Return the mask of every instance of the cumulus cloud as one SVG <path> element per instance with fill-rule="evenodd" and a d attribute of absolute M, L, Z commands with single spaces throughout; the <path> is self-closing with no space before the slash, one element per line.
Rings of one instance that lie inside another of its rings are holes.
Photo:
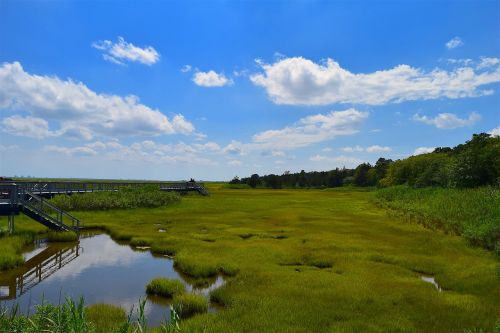
<path fill-rule="evenodd" d="M 14 135 L 30 137 L 31 138 L 45 138 L 54 134 L 49 131 L 48 122 L 43 119 L 29 116 L 25 117 L 15 115 L 10 117 L 2 119 L 2 129 L 3 131 Z"/>
<path fill-rule="evenodd" d="M 412 155 L 416 156 L 417 155 L 431 153 L 435 150 L 435 147 L 420 147 L 416 148 Z"/>
<path fill-rule="evenodd" d="M 493 135 L 491 136 L 496 137 L 500 136 L 500 126 L 497 127 L 488 132 L 488 134 Z"/>
<path fill-rule="evenodd" d="M 477 65 L 477 69 L 483 69 L 498 66 L 500 63 L 500 58 L 488 57 L 481 57 L 480 60 L 479 64 Z"/>
<path fill-rule="evenodd" d="M 227 77 L 223 73 L 218 73 L 212 70 L 206 72 L 196 72 L 193 76 L 192 80 L 196 85 L 204 87 L 220 87 L 234 84 L 233 83 L 233 80 Z"/>
<path fill-rule="evenodd" d="M 411 67 L 407 65 L 400 65 L 388 70 L 380 70 L 372 73 L 362 74 L 355 74 L 343 68 L 334 59 L 328 59 L 323 63 L 319 64 L 301 57 L 295 57 L 279 60 L 272 64 L 259 63 L 263 72 L 252 75 L 250 79 L 256 85 L 264 88 L 272 101 L 277 104 L 300 105 L 322 105 L 336 103 L 352 103 L 374 105 L 381 105 L 389 103 L 417 100 L 425 100 L 441 98 L 456 98 L 473 97 L 491 94 L 492 90 L 481 90 L 480 87 L 491 83 L 500 82 L 500 66 L 491 67 L 489 70 L 478 72 L 473 67 L 461 67 L 451 71 L 436 69 L 427 72 L 421 69 Z"/>
<path fill-rule="evenodd" d="M 72 148 L 64 147 L 53 145 L 49 145 L 44 147 L 44 150 L 48 152 L 54 152 L 63 154 L 71 156 L 76 155 L 85 155 L 90 156 L 98 154 L 95 150 L 89 147 L 76 147 Z"/>
<path fill-rule="evenodd" d="M 344 111 L 335 111 L 325 114 L 317 114 L 300 119 L 297 123 L 282 129 L 264 131 L 253 136 L 253 142 L 263 147 L 278 149 L 289 149 L 302 147 L 334 138 L 338 136 L 357 134 L 357 126 L 368 117 L 368 112 L 362 112 L 351 108 Z"/>
<path fill-rule="evenodd" d="M 34 75 L 26 72 L 18 62 L 13 63 L 4 63 L 0 68 L 0 109 L 20 110 L 31 113 L 33 117 L 42 119 L 36 121 L 38 137 L 43 136 L 44 121 L 52 121 L 58 124 L 59 128 L 53 131 L 58 135 L 65 135 L 83 138 L 89 140 L 96 135 L 116 136 L 123 135 L 148 135 L 152 136 L 168 134 L 194 134 L 194 126 L 181 115 L 175 115 L 171 120 L 158 110 L 140 103 L 138 97 L 100 94 L 93 91 L 81 82 L 75 82 L 70 79 L 62 80 L 57 77 Z M 24 122 L 35 121 L 25 118 Z"/>
<path fill-rule="evenodd" d="M 80 146 L 69 147 L 54 145 L 48 145 L 44 147 L 45 151 L 73 156 L 76 155 L 99 155 L 111 160 L 126 161 L 136 161 L 140 160 L 150 163 L 166 163 L 170 164 L 185 163 L 190 163 L 198 165 L 217 165 L 217 162 L 209 158 L 211 154 L 220 153 L 220 148 L 216 143 L 212 142 L 191 145 L 181 142 L 173 144 L 164 144 L 148 140 L 133 143 L 129 145 L 124 145 L 116 140 L 104 141 L 97 141 Z"/>
<path fill-rule="evenodd" d="M 449 49 L 453 49 L 464 45 L 464 43 L 461 38 L 457 37 L 454 37 L 445 44 L 445 46 Z"/>
<path fill-rule="evenodd" d="M 426 116 L 420 116 L 419 114 L 415 114 L 413 117 L 414 120 L 428 125 L 432 125 L 438 128 L 443 129 L 451 129 L 473 125 L 481 119 L 480 115 L 474 112 L 472 112 L 467 118 L 463 119 L 452 113 L 440 113 L 434 118 Z"/>
<path fill-rule="evenodd" d="M 116 64 L 123 65 L 127 62 L 138 62 L 147 65 L 152 65 L 159 61 L 160 55 L 153 47 L 149 46 L 142 48 L 125 41 L 123 37 L 118 37 L 118 41 L 115 43 L 109 40 L 104 40 L 93 42 L 91 46 L 103 52 L 103 57 L 105 60 Z"/>

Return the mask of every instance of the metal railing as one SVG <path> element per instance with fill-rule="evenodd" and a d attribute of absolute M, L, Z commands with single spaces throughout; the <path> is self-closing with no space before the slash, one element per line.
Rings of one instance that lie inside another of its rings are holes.
<path fill-rule="evenodd" d="M 23 208 L 32 210 L 36 214 L 46 219 L 61 229 L 68 231 L 72 231 L 79 232 L 80 225 L 80 221 L 76 218 L 63 210 L 45 200 L 29 191 L 25 191 L 23 190 L 19 196 L 20 202 Z"/>

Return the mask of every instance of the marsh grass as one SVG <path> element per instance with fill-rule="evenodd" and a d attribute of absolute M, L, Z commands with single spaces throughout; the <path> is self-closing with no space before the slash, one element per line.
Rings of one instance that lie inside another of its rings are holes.
<path fill-rule="evenodd" d="M 95 331 L 97 333 L 105 333 L 112 332 L 120 328 L 127 319 L 126 311 L 120 307 L 114 305 L 108 304 L 95 304 L 87 307 L 85 311 L 86 318 L 94 325 Z"/>
<path fill-rule="evenodd" d="M 173 307 L 175 311 L 179 314 L 180 318 L 188 318 L 198 314 L 206 313 L 208 309 L 208 302 L 206 298 L 202 295 L 194 294 L 190 293 L 186 293 L 174 297 L 173 303 Z"/>
<path fill-rule="evenodd" d="M 47 233 L 47 240 L 50 242 L 73 242 L 78 241 L 78 235 L 74 232 L 65 231 L 67 232 L 60 232 L 52 231 Z"/>
<path fill-rule="evenodd" d="M 468 189 L 458 189 L 428 188 L 416 189 L 405 186 L 396 186 L 377 191 L 376 196 L 377 202 L 384 207 L 391 209 L 395 215 L 400 215 L 409 221 L 418 223 L 433 229 L 441 229 L 447 232 L 463 236 L 471 245 L 480 246 L 490 250 L 500 246 L 500 189 L 491 187 Z"/>
<path fill-rule="evenodd" d="M 5 235 L 2 237 L 0 237 L 0 270 L 5 270 L 14 268 L 23 263 L 24 261 L 23 257 L 21 253 L 23 248 L 27 245 L 32 243 L 34 239 L 35 235 L 32 233 L 23 232 L 10 236 Z"/>
<path fill-rule="evenodd" d="M 58 195 L 51 199 L 51 203 L 59 207 L 64 210 L 88 211 L 118 209 L 130 209 L 142 207 L 152 208 L 157 207 L 164 206 L 179 202 L 181 198 L 179 194 L 172 192 L 164 192 L 153 186 L 147 186 L 136 189 L 121 188 L 118 192 L 97 192 L 74 195 Z"/>
<path fill-rule="evenodd" d="M 224 286 L 211 292 L 212 302 L 227 305 L 217 313 L 196 315 L 179 323 L 181 332 L 463 332 L 468 329 L 493 333 L 498 312 L 498 295 L 500 291 L 498 262 L 493 253 L 467 245 L 464 238 L 425 228 L 415 223 L 402 223 L 401 219 L 387 215 L 387 211 L 371 202 L 374 192 L 345 188 L 330 190 L 273 190 L 263 189 L 241 190 L 226 189 L 223 184 L 208 184 L 211 197 L 185 196 L 180 204 L 150 209 L 120 210 L 77 213 L 86 226 L 104 228 L 113 235 L 124 235 L 151 240 L 151 250 L 159 255 L 175 255 L 173 260 L 183 264 L 177 266 L 194 275 L 199 272 L 201 276 L 219 273 L 229 265 L 237 269 L 237 275 L 227 278 Z M 431 285 L 421 280 L 419 271 L 435 277 L 445 291 L 440 293 Z M 201 233 L 217 237 L 216 242 L 199 241 L 191 235 Z M 333 267 L 320 269 L 312 265 L 316 259 L 330 263 Z M 25 226 L 36 227 L 27 219 L 20 219 L 19 229 Z M 168 233 L 157 233 L 158 224 L 168 225 Z M 286 234 L 287 239 L 277 240 L 268 236 Z M 257 234 L 245 240 L 240 234 Z M 135 320 L 129 327 L 137 327 Z"/>
<path fill-rule="evenodd" d="M 159 296 L 168 297 L 173 297 L 177 295 L 181 294 L 185 292 L 185 288 L 184 284 L 180 281 L 175 279 L 161 278 L 155 278 L 150 281 L 146 287 L 147 294 L 155 295 Z"/>

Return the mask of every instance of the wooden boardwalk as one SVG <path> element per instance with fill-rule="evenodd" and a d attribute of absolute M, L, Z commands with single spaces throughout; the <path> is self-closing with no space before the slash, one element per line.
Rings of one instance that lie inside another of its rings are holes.
<path fill-rule="evenodd" d="M 0 181 L 0 215 L 8 216 L 9 232 L 14 231 L 14 216 L 22 213 L 53 230 L 62 231 L 73 231 L 78 233 L 80 228 L 80 221 L 75 217 L 48 202 L 46 199 L 59 194 L 67 194 L 76 195 L 80 193 L 87 193 L 109 191 L 115 192 L 125 188 L 136 189 L 148 186 L 152 186 L 157 188 L 162 191 L 174 191 L 183 194 L 190 192 L 196 192 L 205 196 L 209 195 L 203 184 L 192 181 L 171 183 L 165 182 L 75 182 L 53 181 L 38 182 L 28 181 Z"/>

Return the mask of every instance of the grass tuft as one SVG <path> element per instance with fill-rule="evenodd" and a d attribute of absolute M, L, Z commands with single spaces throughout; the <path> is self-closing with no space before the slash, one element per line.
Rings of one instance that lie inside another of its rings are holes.
<path fill-rule="evenodd" d="M 146 287 L 147 294 L 160 296 L 165 297 L 173 297 L 181 294 L 185 292 L 185 288 L 184 284 L 180 281 L 175 279 L 163 278 L 155 278 L 150 281 Z"/>
<path fill-rule="evenodd" d="M 173 306 L 174 310 L 178 313 L 181 318 L 188 318 L 198 314 L 206 313 L 208 309 L 208 301 L 204 296 L 196 294 L 191 294 L 187 293 L 189 294 L 184 294 L 174 297 Z"/>
<path fill-rule="evenodd" d="M 60 232 L 52 231 L 47 233 L 47 238 L 49 242 L 74 242 L 78 240 L 78 236 L 76 233 L 67 231 L 63 232 Z"/>
<path fill-rule="evenodd" d="M 126 321 L 127 317 L 125 311 L 120 307 L 114 305 L 108 304 L 94 304 L 86 308 L 85 313 L 87 318 L 94 326 L 96 333 L 106 333 L 115 331 L 124 324 L 121 324 Z"/>

